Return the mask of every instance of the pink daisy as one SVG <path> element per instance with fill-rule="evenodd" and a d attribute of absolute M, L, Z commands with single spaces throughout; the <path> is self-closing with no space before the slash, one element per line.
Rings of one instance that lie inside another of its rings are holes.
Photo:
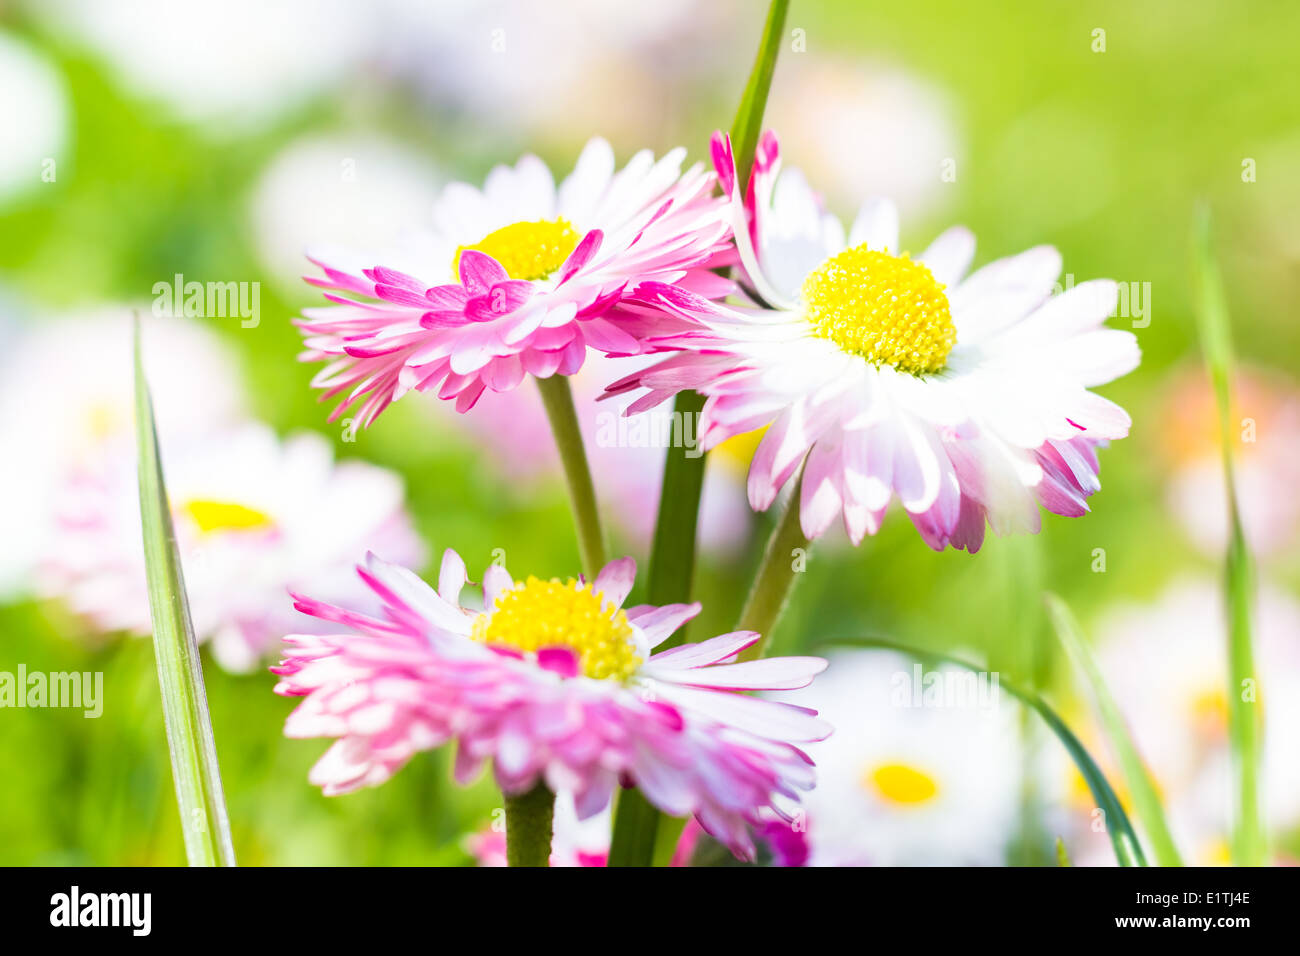
<path fill-rule="evenodd" d="M 315 433 L 301 432 L 281 440 L 265 425 L 249 424 L 181 436 L 164 444 L 164 463 L 173 522 L 197 639 L 210 642 L 215 659 L 228 670 L 245 673 L 271 659 L 284 632 L 303 625 L 287 597 L 289 589 L 304 589 L 372 612 L 379 608 L 372 595 L 351 573 L 356 554 L 371 549 L 412 564 L 423 564 L 428 555 L 406 508 L 404 483 L 396 473 L 356 460 L 335 461 L 329 440 Z M 60 476 L 53 489 L 56 522 L 42 542 L 36 578 L 40 594 L 60 599 L 98 631 L 150 634 L 152 629 L 141 535 L 136 457 L 130 448 L 113 448 Z"/>
<path fill-rule="evenodd" d="M 328 398 L 343 396 L 332 417 L 357 404 L 359 422 L 368 425 L 389 403 L 411 390 L 432 390 L 466 412 L 485 390 L 507 391 L 518 386 L 526 373 L 540 378 L 577 372 L 589 346 L 606 353 L 636 354 L 647 327 L 639 315 L 609 316 L 609 309 L 642 280 L 674 284 L 708 297 L 726 294 L 732 285 L 709 270 L 731 258 L 725 199 L 715 196 L 716 177 L 698 164 L 681 173 L 685 149 L 675 149 L 657 161 L 645 150 L 616 173 L 612 148 L 602 139 L 592 139 L 584 149 L 572 174 L 556 188 L 548 167 L 536 156 L 526 155 L 513 167 L 499 166 L 490 173 L 482 190 L 461 182 L 448 185 L 435 205 L 431 232 L 422 237 L 420 257 L 432 270 L 419 278 L 381 265 L 354 274 L 315 258 L 326 276 L 306 280 L 324 289 L 334 307 L 308 309 L 297 323 L 305 334 L 305 359 L 330 362 L 312 381 Z"/>
<path fill-rule="evenodd" d="M 800 519 L 804 535 L 815 539 L 839 517 L 854 544 L 878 530 L 889 502 L 896 496 L 929 546 L 979 550 L 987 522 L 996 533 L 1040 530 L 1039 504 L 1056 514 L 1078 516 L 1088 511 L 1085 499 L 1099 489 L 1096 447 L 1127 434 L 1131 419 L 1121 408 L 1088 390 L 1133 370 L 1140 356 L 1133 334 L 1103 327 L 1116 305 L 1118 287 L 1109 280 L 1088 281 L 1053 297 L 1062 262 L 1055 248 L 1040 246 L 966 274 L 974 254 L 974 237 L 960 226 L 943 233 L 915 259 L 900 251 L 898 213 L 888 201 L 867 201 L 846 234 L 796 169 L 781 174 L 777 141 L 769 132 L 760 143 L 747 197 L 741 198 L 729 140 L 714 136 L 714 159 L 724 188 L 730 192 L 734 232 L 748 285 L 762 306 L 724 305 L 683 289 L 650 282 L 637 291 L 638 308 L 660 308 L 693 323 L 695 328 L 652 338 L 645 345 L 676 353 L 609 388 L 611 393 L 645 389 L 629 413 L 654 406 L 681 389 L 694 388 L 709 396 L 699 428 L 706 450 L 737 434 L 770 424 L 749 471 L 748 495 L 753 508 L 765 511 L 803 463 Z"/>
<path fill-rule="evenodd" d="M 588 819 L 608 806 L 617 785 L 636 785 L 652 803 L 671 816 L 693 814 L 705 829 L 743 859 L 753 855 L 749 826 L 789 815 L 800 791 L 813 787 L 813 765 L 796 744 L 824 738 L 831 728 L 806 709 L 736 692 L 806 686 L 826 665 L 820 658 L 793 657 L 734 664 L 734 656 L 760 638 L 754 632 L 737 632 L 651 654 L 653 649 L 700 611 L 700 604 L 622 607 L 635 579 L 635 564 L 629 557 L 609 563 L 590 584 L 582 579 L 514 582 L 502 566 L 490 565 L 484 577 L 484 611 L 464 607 L 459 598 L 467 580 L 463 561 L 450 549 L 444 556 L 437 591 L 406 569 L 369 556 L 357 572 L 385 605 L 382 620 L 298 596 L 297 608 L 352 632 L 286 637 L 288 657 L 273 671 L 282 677 L 276 692 L 305 698 L 286 721 L 287 736 L 338 738 L 311 771 L 310 780 L 332 795 L 384 782 L 416 752 L 456 741 L 456 778 L 464 783 L 491 759 L 497 783 L 508 796 L 525 792 L 541 781 L 554 792 L 571 792 L 579 819 Z"/>

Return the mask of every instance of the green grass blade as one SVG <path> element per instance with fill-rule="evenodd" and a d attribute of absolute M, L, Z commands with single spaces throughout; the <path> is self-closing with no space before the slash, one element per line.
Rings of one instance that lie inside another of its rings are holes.
<path fill-rule="evenodd" d="M 1104 813 L 1108 832 L 1117 860 L 1121 866 L 1148 866 L 1145 855 L 1130 821 L 1108 780 L 1086 749 L 1059 715 L 1036 693 L 1019 687 L 999 677 L 999 686 L 1038 714 L 1053 732 L 1072 758 L 1088 786 L 1096 804 Z M 908 655 L 924 663 L 937 664 L 947 663 L 980 673 L 983 668 L 949 655 L 923 650 L 883 638 L 861 638 L 842 642 L 848 646 L 890 650 Z"/>
<path fill-rule="evenodd" d="M 192 866 L 233 866 L 235 861 L 197 644 L 194 636 L 160 460 L 153 410 L 142 363 L 138 317 L 135 326 L 135 403 L 141 519 L 154 644 L 165 725 L 188 862 Z"/>
<path fill-rule="evenodd" d="M 1092 704 L 1132 795 L 1135 814 L 1150 843 L 1157 864 L 1163 866 L 1179 866 L 1183 865 L 1167 823 L 1164 811 L 1155 786 L 1139 754 L 1120 711 L 1106 685 L 1099 666 L 1081 631 L 1077 621 L 1065 603 L 1057 595 L 1047 594 L 1048 612 L 1058 636 L 1073 664 L 1086 683 Z"/>
<path fill-rule="evenodd" d="M 1055 843 L 1057 863 L 1059 867 L 1069 867 L 1073 866 L 1063 839 L 1058 836 Z"/>
<path fill-rule="evenodd" d="M 1194 246 L 1195 289 L 1201 343 L 1217 402 L 1229 519 L 1229 537 L 1225 570 L 1225 606 L 1227 611 L 1229 738 L 1235 787 L 1232 849 L 1234 862 L 1239 865 L 1262 865 L 1267 857 L 1266 837 L 1261 816 L 1259 785 L 1262 729 L 1252 635 L 1254 585 L 1252 564 L 1241 524 L 1233 452 L 1235 430 L 1232 421 L 1231 385 L 1233 358 L 1230 323 L 1222 278 L 1212 251 L 1210 213 L 1204 206 L 1198 212 Z"/>
<path fill-rule="evenodd" d="M 789 5 L 788 0 L 772 0 L 769 9 L 757 56 L 731 128 L 731 135 L 741 193 L 745 194 L 757 144 L 762 130 L 763 119 L 777 59 L 784 33 L 784 27 Z"/>
<path fill-rule="evenodd" d="M 698 516 L 707 456 L 679 448 L 668 447 L 649 567 L 648 601 L 657 605 L 690 600 L 696 550 Z M 743 193 L 751 170 L 788 9 L 788 0 L 771 0 L 760 46 L 731 131 L 738 175 Z M 662 815 L 635 788 L 621 792 L 616 810 L 609 860 L 609 866 L 649 866 L 654 861 Z M 703 407 L 704 397 L 693 391 L 683 391 L 676 396 L 674 413 L 695 419 Z M 684 641 L 686 634 L 684 628 L 663 645 L 664 650 Z"/>

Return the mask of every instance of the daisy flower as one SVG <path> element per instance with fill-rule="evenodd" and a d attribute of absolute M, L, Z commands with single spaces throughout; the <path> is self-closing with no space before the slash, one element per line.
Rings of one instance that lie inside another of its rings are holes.
<path fill-rule="evenodd" d="M 807 690 L 767 696 L 815 708 L 838 729 L 832 738 L 808 748 L 819 767 L 817 788 L 805 802 L 809 866 L 1001 865 L 1019 814 L 1019 750 L 1015 714 L 1002 694 L 952 693 L 935 699 L 925 687 L 969 687 L 973 674 L 951 666 L 925 671 L 919 689 L 916 680 L 918 664 L 890 652 L 854 650 L 831 653 L 828 672 Z"/>
<path fill-rule="evenodd" d="M 221 432 L 163 442 L 164 465 L 194 626 L 200 639 L 211 639 L 216 660 L 229 669 L 241 672 L 255 665 L 286 631 L 300 625 L 288 590 L 310 588 L 339 601 L 364 601 L 370 596 L 351 573 L 353 555 L 369 547 L 416 564 L 426 555 L 405 510 L 402 480 L 392 472 L 359 462 L 334 463 L 329 443 L 319 435 L 304 432 L 281 442 L 268 427 L 249 424 Z M 109 455 L 101 465 L 73 470 L 59 491 L 58 524 L 46 542 L 38 579 L 42 593 L 62 600 L 103 632 L 151 633 L 151 624 L 142 547 L 134 454 Z"/>
<path fill-rule="evenodd" d="M 700 428 L 706 449 L 744 431 L 771 424 L 748 474 L 750 505 L 764 511 L 804 462 L 800 508 L 803 534 L 815 539 L 839 517 L 854 544 L 878 530 L 889 501 L 896 495 L 929 546 L 978 550 L 988 524 L 998 533 L 1040 530 L 1039 504 L 1057 514 L 1076 516 L 1087 512 L 1086 498 L 1098 489 L 1096 446 L 1126 435 L 1131 421 L 1122 409 L 1088 390 L 1136 367 L 1139 354 L 1134 335 L 1102 327 L 1118 296 L 1113 281 L 1088 282 L 1051 296 L 1062 263 L 1058 252 L 1044 245 L 967 274 L 975 239 L 962 227 L 946 231 L 914 259 L 900 248 L 897 212 L 887 201 L 867 201 L 846 234 L 796 169 L 781 174 L 777 141 L 770 132 L 761 141 L 747 196 L 741 197 L 729 140 L 714 136 L 714 158 L 723 187 L 730 192 L 735 237 L 748 283 L 765 307 L 732 306 L 710 301 L 688 290 L 648 282 L 635 295 L 641 306 L 662 309 L 694 324 L 694 328 L 651 338 L 647 344 L 676 354 L 611 386 L 611 394 L 645 389 L 630 411 L 651 407 L 683 388 L 695 388 L 708 396 Z"/>
<path fill-rule="evenodd" d="M 583 579 L 514 581 L 502 566 L 491 565 L 483 577 L 483 611 L 462 605 L 460 596 L 467 580 L 463 561 L 450 550 L 443 559 L 437 591 L 406 569 L 369 556 L 357 573 L 385 604 L 380 618 L 299 596 L 297 608 L 337 627 L 330 635 L 289 635 L 276 692 L 305 698 L 286 721 L 287 736 L 337 738 L 309 775 L 329 795 L 383 783 L 416 752 L 456 741 L 456 778 L 465 783 L 490 759 L 498 785 L 507 796 L 526 793 L 542 781 L 552 792 L 572 792 L 579 820 L 606 809 L 618 784 L 637 786 L 652 803 L 671 816 L 693 814 L 707 831 L 743 859 L 754 854 L 749 828 L 775 815 L 788 818 L 791 804 L 813 784 L 812 763 L 796 744 L 827 737 L 831 728 L 808 710 L 734 692 L 806 686 L 826 664 L 819 658 L 795 657 L 734 664 L 735 655 L 759 639 L 754 632 L 736 632 L 652 654 L 653 650 L 700 611 L 700 604 L 622 607 L 634 581 L 635 563 L 628 558 L 610 562 L 590 584 Z"/>
<path fill-rule="evenodd" d="M 131 311 L 127 307 L 105 307 L 43 320 L 27 328 L 15 324 L 4 331 L 0 373 L 0 446 L 12 453 L 15 465 L 0 469 L 0 493 L 7 502 L 22 502 L 22 507 L 0 508 L 0 538 L 7 542 L 0 552 L 0 595 L 29 592 L 43 543 L 54 535 L 60 488 L 73 470 L 93 468 L 114 453 L 129 457 L 133 468 L 135 448 Z M 228 426 L 244 416 L 242 389 L 237 360 L 218 335 L 202 323 L 180 317 L 155 317 L 146 310 L 140 319 L 144 330 L 142 351 L 156 405 L 160 435 L 178 439 Z"/>
<path fill-rule="evenodd" d="M 647 325 L 634 314 L 611 319 L 606 313 L 642 280 L 678 285 L 705 296 L 724 295 L 732 286 L 709 269 L 730 259 L 724 199 L 713 195 L 716 179 L 699 164 L 681 173 L 685 149 L 675 149 L 657 161 L 645 150 L 616 173 L 613 151 L 605 140 L 593 139 L 584 149 L 573 172 L 556 188 L 549 168 L 536 156 L 524 156 L 514 167 L 500 166 L 491 171 L 482 190 L 461 182 L 448 185 L 435 205 L 432 231 L 422 238 L 422 259 L 431 271 L 417 277 L 383 265 L 353 273 L 315 258 L 325 277 L 307 279 L 337 305 L 307 310 L 297 323 L 306 337 L 304 359 L 330 362 L 312 381 L 328 398 L 343 396 L 332 418 L 357 405 L 357 419 L 367 426 L 389 403 L 411 390 L 432 390 L 464 412 L 488 389 L 508 392 L 529 373 L 539 378 L 574 374 L 582 365 L 589 347 L 609 353 L 637 353 Z"/>

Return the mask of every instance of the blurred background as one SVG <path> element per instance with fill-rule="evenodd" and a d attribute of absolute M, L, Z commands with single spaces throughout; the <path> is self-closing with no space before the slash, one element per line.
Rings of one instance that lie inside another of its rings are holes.
<path fill-rule="evenodd" d="M 248 470 L 255 494 L 289 479 L 284 457 L 299 439 L 315 450 L 314 478 L 382 480 L 387 511 L 359 521 L 346 494 L 320 493 L 317 522 L 346 528 L 320 548 L 360 556 L 378 534 L 408 560 L 433 569 L 444 547 L 459 550 L 476 578 L 500 548 L 514 574 L 567 575 L 578 563 L 566 500 L 548 444 L 508 423 L 542 420 L 529 389 L 460 418 L 430 395 L 409 395 L 362 433 L 326 421 L 290 319 L 320 299 L 303 281 L 306 248 L 348 247 L 376 264 L 424 224 L 439 188 L 534 151 L 562 178 L 590 136 L 608 137 L 620 158 L 682 145 L 703 160 L 711 131 L 730 126 L 767 9 L 759 0 L 643 4 L 317 0 L 39 0 L 0 3 L 0 431 L 5 505 L 0 523 L 0 672 L 103 672 L 103 716 L 72 709 L 0 709 L 0 864 L 176 864 L 184 859 L 150 646 L 130 613 L 135 531 L 102 515 L 134 504 L 107 466 L 130 441 L 129 312 L 142 310 L 163 445 L 184 446 L 189 432 L 259 421 L 264 440 L 252 467 L 235 450 L 191 471 Z M 1042 591 L 1058 592 L 1082 620 L 1164 798 L 1186 858 L 1221 861 L 1229 792 L 1224 757 L 1224 643 L 1218 599 L 1225 512 L 1213 411 L 1196 340 L 1189 264 L 1195 202 L 1212 206 L 1240 361 L 1236 395 L 1243 511 L 1260 572 L 1260 691 L 1266 703 L 1268 815 L 1278 859 L 1300 855 L 1300 772 L 1281 744 L 1300 735 L 1300 531 L 1300 322 L 1300 109 L 1294 55 L 1300 6 L 1230 2 L 903 4 L 793 0 L 767 116 L 784 149 L 844 219 L 870 194 L 891 195 L 903 208 L 903 247 L 917 249 L 955 221 L 977 232 L 977 265 L 1043 242 L 1061 248 L 1069 281 L 1111 276 L 1131 292 L 1113 326 L 1135 330 L 1145 357 L 1139 370 L 1101 391 L 1131 412 L 1132 436 L 1102 453 L 1102 488 L 1083 519 L 1045 518 L 1040 536 L 989 540 L 978 555 L 930 552 L 900 514 L 857 550 L 831 535 L 813 551 L 773 650 L 821 652 L 869 634 L 960 653 L 1044 694 L 1076 724 L 1103 764 L 1111 766 L 1044 614 Z M 856 862 L 1055 864 L 1058 835 L 1078 864 L 1108 860 L 1086 797 L 1055 741 L 1007 701 L 990 723 L 868 707 L 844 711 L 825 791 L 810 812 L 815 859 L 819 815 L 858 840 Z M 446 752 L 420 756 L 382 788 L 326 799 L 305 778 L 325 742 L 285 740 L 280 731 L 292 702 L 271 694 L 276 622 L 213 622 L 206 680 L 239 861 L 244 864 L 468 864 L 500 798 L 489 782 L 454 787 Z M 743 475 L 751 447 L 730 447 L 711 458 L 697 594 L 705 605 L 696 636 L 730 630 L 769 525 L 745 506 Z M 645 561 L 660 451 L 599 449 L 595 477 L 619 550 Z M 155 286 L 174 278 L 258 284 L 257 320 L 154 316 Z M 909 800 L 871 786 L 876 762 L 929 768 L 933 798 Z M 841 673 L 891 674 L 910 664 L 862 651 L 837 658 Z M 216 578 L 229 593 L 258 585 L 237 559 Z M 855 695 L 842 679 L 827 684 L 829 713 Z"/>

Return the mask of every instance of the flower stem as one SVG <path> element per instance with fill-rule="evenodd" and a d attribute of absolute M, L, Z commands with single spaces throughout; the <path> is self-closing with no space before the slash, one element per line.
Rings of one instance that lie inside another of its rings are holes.
<path fill-rule="evenodd" d="M 536 379 L 564 470 L 577 532 L 580 557 L 584 572 L 591 581 L 606 562 L 606 552 L 593 483 L 567 377 L 559 375 Z"/>
<path fill-rule="evenodd" d="M 694 451 L 669 447 L 667 454 L 649 568 L 647 598 L 650 604 L 660 605 L 690 600 L 696 554 L 698 517 L 707 457 L 697 447 Z M 683 391 L 676 396 L 673 415 L 698 422 L 705 401 L 704 396 L 694 391 Z M 684 642 L 686 630 L 683 626 L 657 649 L 666 650 Z"/>
<path fill-rule="evenodd" d="M 509 867 L 548 867 L 551 850 L 553 817 L 555 796 L 542 781 L 530 790 L 515 796 L 505 795 L 507 846 L 507 862 Z"/>
<path fill-rule="evenodd" d="M 653 604 L 689 601 L 696 549 L 696 534 L 705 463 L 704 456 L 689 457 L 674 448 L 668 449 L 650 567 L 649 599 Z M 739 182 L 743 195 L 749 178 L 777 57 L 781 46 L 789 0 L 772 0 L 769 6 L 759 47 L 731 132 Z M 661 816 L 637 790 L 626 790 L 619 796 L 608 866 L 651 866 Z M 705 398 L 692 391 L 678 393 L 674 410 L 682 414 L 699 414 Z M 664 649 L 681 643 L 686 636 L 682 630 L 660 648 Z"/>
<path fill-rule="evenodd" d="M 770 642 L 772 632 L 779 620 L 792 590 L 796 575 L 804 569 L 809 542 L 803 533 L 800 522 L 800 500 L 803 476 L 802 472 L 795 482 L 787 506 L 768 540 L 761 562 L 738 623 L 738 630 L 755 630 L 763 636 L 738 656 L 744 661 L 761 658 Z"/>
<path fill-rule="evenodd" d="M 699 506 L 702 490 L 706 459 L 703 454 L 688 455 L 684 449 L 670 447 L 667 452 L 649 569 L 648 602 L 659 605 L 689 601 L 695 560 Z M 637 789 L 626 789 L 619 795 L 608 866 L 651 866 L 662 816 Z M 704 406 L 705 397 L 694 391 L 683 391 L 676 396 L 674 415 L 697 417 Z M 657 648 L 662 651 L 682 643 L 685 637 L 684 627 Z"/>

